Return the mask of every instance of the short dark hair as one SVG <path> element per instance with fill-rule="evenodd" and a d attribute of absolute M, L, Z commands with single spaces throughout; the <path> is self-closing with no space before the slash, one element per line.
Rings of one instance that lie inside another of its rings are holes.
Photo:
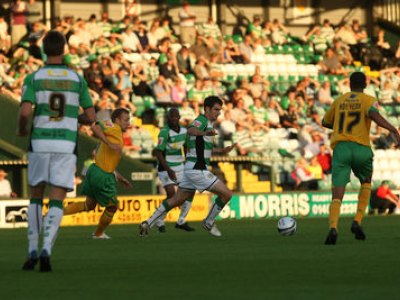
<path fill-rule="evenodd" d="M 207 107 L 211 108 L 210 109 L 216 104 L 223 105 L 223 102 L 219 97 L 215 96 L 208 96 L 204 101 L 204 110 Z"/>
<path fill-rule="evenodd" d="M 366 86 L 366 77 L 364 73 L 360 72 L 355 72 L 351 74 L 350 79 L 350 86 L 351 90 L 356 89 L 364 89 Z"/>
<path fill-rule="evenodd" d="M 124 108 L 118 108 L 116 109 L 112 112 L 111 117 L 112 122 L 113 122 L 118 118 L 120 118 L 122 114 L 126 113 L 126 114 L 130 115 L 130 111 L 128 109 Z"/>
<path fill-rule="evenodd" d="M 46 35 L 43 40 L 43 45 L 44 53 L 48 56 L 58 56 L 64 54 L 64 49 L 66 44 L 66 40 L 64 35 L 58 31 L 54 30 L 50 30 Z"/>
<path fill-rule="evenodd" d="M 169 117 L 172 113 L 176 113 L 175 112 L 179 114 L 180 113 L 178 108 L 177 107 L 173 107 L 171 108 L 166 112 L 166 116 Z"/>

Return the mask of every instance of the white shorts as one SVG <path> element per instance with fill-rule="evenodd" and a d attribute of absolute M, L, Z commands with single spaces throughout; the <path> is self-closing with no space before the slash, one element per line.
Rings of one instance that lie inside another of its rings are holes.
<path fill-rule="evenodd" d="M 202 192 L 206 190 L 211 190 L 212 188 L 219 180 L 214 174 L 207 170 L 185 170 L 184 173 L 183 178 L 180 184 L 179 185 L 180 188 L 184 189 L 193 190 L 197 190 L 200 192 Z"/>
<path fill-rule="evenodd" d="M 55 186 L 67 189 L 67 191 L 72 191 L 74 188 L 74 182 L 77 158 L 75 154 L 55 153 L 40 153 L 28 152 L 28 181 L 30 186 L 36 186 L 41 183 L 46 183 Z"/>
<path fill-rule="evenodd" d="M 176 185 L 180 183 L 182 181 L 184 173 L 182 169 L 181 171 L 175 171 L 176 176 L 177 180 L 175 181 L 171 180 L 169 176 L 167 171 L 163 171 L 159 172 L 158 173 L 159 178 L 163 187 L 170 185 Z"/>

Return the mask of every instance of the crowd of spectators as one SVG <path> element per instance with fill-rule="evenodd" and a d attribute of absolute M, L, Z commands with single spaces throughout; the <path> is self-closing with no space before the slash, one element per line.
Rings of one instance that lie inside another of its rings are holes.
<path fill-rule="evenodd" d="M 57 22 L 54 29 L 64 33 L 69 43 L 65 63 L 84 76 L 87 82 L 100 120 L 109 118 L 112 110 L 118 107 L 125 107 L 131 110 L 135 117 L 134 124 L 124 136 L 126 154 L 134 156 L 151 154 L 154 133 L 142 124 L 151 124 L 157 127 L 163 126 L 163 114 L 168 107 L 178 106 L 182 116 L 182 124 L 187 125 L 201 112 L 204 98 L 210 95 L 219 95 L 225 102 L 224 109 L 216 125 L 220 133 L 216 143 L 222 145 L 233 142 L 238 143 L 235 155 L 266 156 L 282 156 L 282 147 L 298 162 L 289 173 L 297 186 L 312 188 L 330 172 L 330 154 L 328 133 L 321 126 L 322 116 L 336 95 L 349 91 L 348 74 L 363 62 L 371 62 L 382 68 L 392 63 L 393 67 L 381 70 L 380 76 L 369 77 L 370 84 L 366 92 L 378 98 L 386 115 L 396 119 L 400 116 L 400 70 L 397 66 L 400 50 L 391 48 L 383 30 L 379 31 L 376 41 L 370 37 L 357 20 L 334 26 L 328 20 L 314 26 L 302 37 L 296 37 L 278 20 L 262 20 L 258 15 L 248 21 L 246 28 L 237 26 L 233 35 L 223 35 L 219 27 L 211 17 L 205 22 L 199 22 L 189 4 L 184 2 L 179 13 L 180 36 L 175 32 L 169 15 L 149 21 L 142 20 L 140 2 L 136 1 L 126 1 L 126 14 L 121 20 L 111 20 L 105 11 L 99 16 L 94 14 L 87 20 L 74 16 L 65 16 Z M 41 21 L 40 11 L 35 1 L 15 0 L 11 6 L 11 26 L 0 15 L 0 84 L 1 92 L 17 100 L 21 99 L 21 87 L 25 76 L 41 67 L 46 59 L 41 47 L 42 38 L 49 29 Z M 315 77 L 305 76 L 286 78 L 278 82 L 261 72 L 261 64 L 254 61 L 254 56 L 290 46 L 299 63 L 312 63 L 318 66 L 320 75 Z M 254 64 L 254 73 L 248 76 L 226 74 L 223 70 L 225 64 Z M 378 129 L 373 132 L 377 148 L 393 147 L 393 142 L 386 131 Z M 385 60 L 376 61 L 370 48 L 375 48 L 384 53 Z M 296 51 L 307 47 L 311 50 L 307 55 Z M 91 135 L 90 130 L 82 126 L 81 131 Z"/>

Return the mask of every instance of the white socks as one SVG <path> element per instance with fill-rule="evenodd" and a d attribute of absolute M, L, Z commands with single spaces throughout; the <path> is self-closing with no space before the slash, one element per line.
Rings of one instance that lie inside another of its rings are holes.
<path fill-rule="evenodd" d="M 62 201 L 56 200 L 50 200 L 49 209 L 47 215 L 44 220 L 43 233 L 43 243 L 42 252 L 46 251 L 49 256 L 51 255 L 51 251 L 55 241 L 57 237 L 58 230 L 63 216 L 63 212 Z"/>
<path fill-rule="evenodd" d="M 190 211 L 192 205 L 192 201 L 188 201 L 187 199 L 181 206 L 181 210 L 177 223 L 179 225 L 181 225 L 185 223 L 186 216 L 187 216 L 189 211 Z"/>
<path fill-rule="evenodd" d="M 31 199 L 30 204 L 28 208 L 28 253 L 36 252 L 38 255 L 39 242 L 39 238 L 42 228 L 43 217 L 42 214 L 42 199 Z"/>

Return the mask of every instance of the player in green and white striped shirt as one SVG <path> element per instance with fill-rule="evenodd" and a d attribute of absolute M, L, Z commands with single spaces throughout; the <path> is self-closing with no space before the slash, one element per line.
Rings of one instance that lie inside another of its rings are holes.
<path fill-rule="evenodd" d="M 73 190 L 75 177 L 78 121 L 92 125 L 96 121 L 95 112 L 88 90 L 86 81 L 75 72 L 63 65 L 64 49 L 66 42 L 65 38 L 59 31 L 49 31 L 43 41 L 44 52 L 49 57 L 44 67 L 26 77 L 22 89 L 22 101 L 19 116 L 19 135 L 24 136 L 28 135 L 27 126 L 29 118 L 35 107 L 28 156 L 28 181 L 31 188 L 31 198 L 28 210 L 28 240 L 29 244 L 28 257 L 23 266 L 23 270 L 33 270 L 40 257 L 40 271 L 45 272 L 51 271 L 50 258 L 52 247 L 55 241 L 60 223 L 63 216 L 63 202 L 67 191 Z M 42 227 L 42 205 L 45 188 L 47 184 L 51 186 L 49 193 L 49 208 Z M 92 130 L 107 144 L 111 145 L 97 125 L 93 125 Z M 43 243 L 42 250 L 38 259 L 39 236 L 43 226 Z M 85 113 L 79 116 L 79 105 L 83 108 Z M 112 149 L 120 151 L 120 147 L 114 147 Z"/>
<path fill-rule="evenodd" d="M 212 140 L 216 133 L 212 125 L 217 119 L 222 108 L 223 103 L 221 99 L 215 96 L 210 96 L 205 99 L 204 104 L 204 115 L 199 115 L 188 128 L 189 141 L 187 146 L 188 150 L 184 171 L 183 179 L 179 186 L 178 190 L 174 197 L 166 200 L 161 204 L 149 219 L 141 223 L 139 227 L 139 232 L 140 236 L 147 236 L 152 225 L 158 218 L 171 209 L 182 204 L 186 200 L 192 198 L 197 190 L 201 192 L 207 190 L 217 195 L 216 201 L 211 208 L 208 215 L 203 221 L 202 226 L 214 236 L 221 236 L 221 232 L 216 227 L 214 223 L 216 217 L 221 211 L 225 205 L 232 197 L 232 193 L 223 182 L 220 181 L 214 174 L 210 172 L 210 158 L 213 152 L 219 152 L 223 154 L 229 153 L 236 145 L 236 144 L 220 149 L 213 149 L 213 144 Z"/>
<path fill-rule="evenodd" d="M 175 194 L 175 187 L 182 181 L 184 170 L 184 165 L 185 157 L 183 152 L 187 137 L 187 129 L 179 124 L 180 116 L 178 108 L 171 108 L 167 114 L 167 125 L 162 128 L 158 137 L 158 144 L 154 150 L 153 154 L 158 160 L 158 174 L 161 182 L 167 193 L 167 199 L 172 198 Z M 195 231 L 184 221 L 192 205 L 193 198 L 190 198 L 181 205 L 181 212 L 175 227 L 187 231 Z M 167 213 L 166 213 L 157 220 L 157 225 L 159 232 L 165 232 L 164 218 L 166 217 Z"/>

